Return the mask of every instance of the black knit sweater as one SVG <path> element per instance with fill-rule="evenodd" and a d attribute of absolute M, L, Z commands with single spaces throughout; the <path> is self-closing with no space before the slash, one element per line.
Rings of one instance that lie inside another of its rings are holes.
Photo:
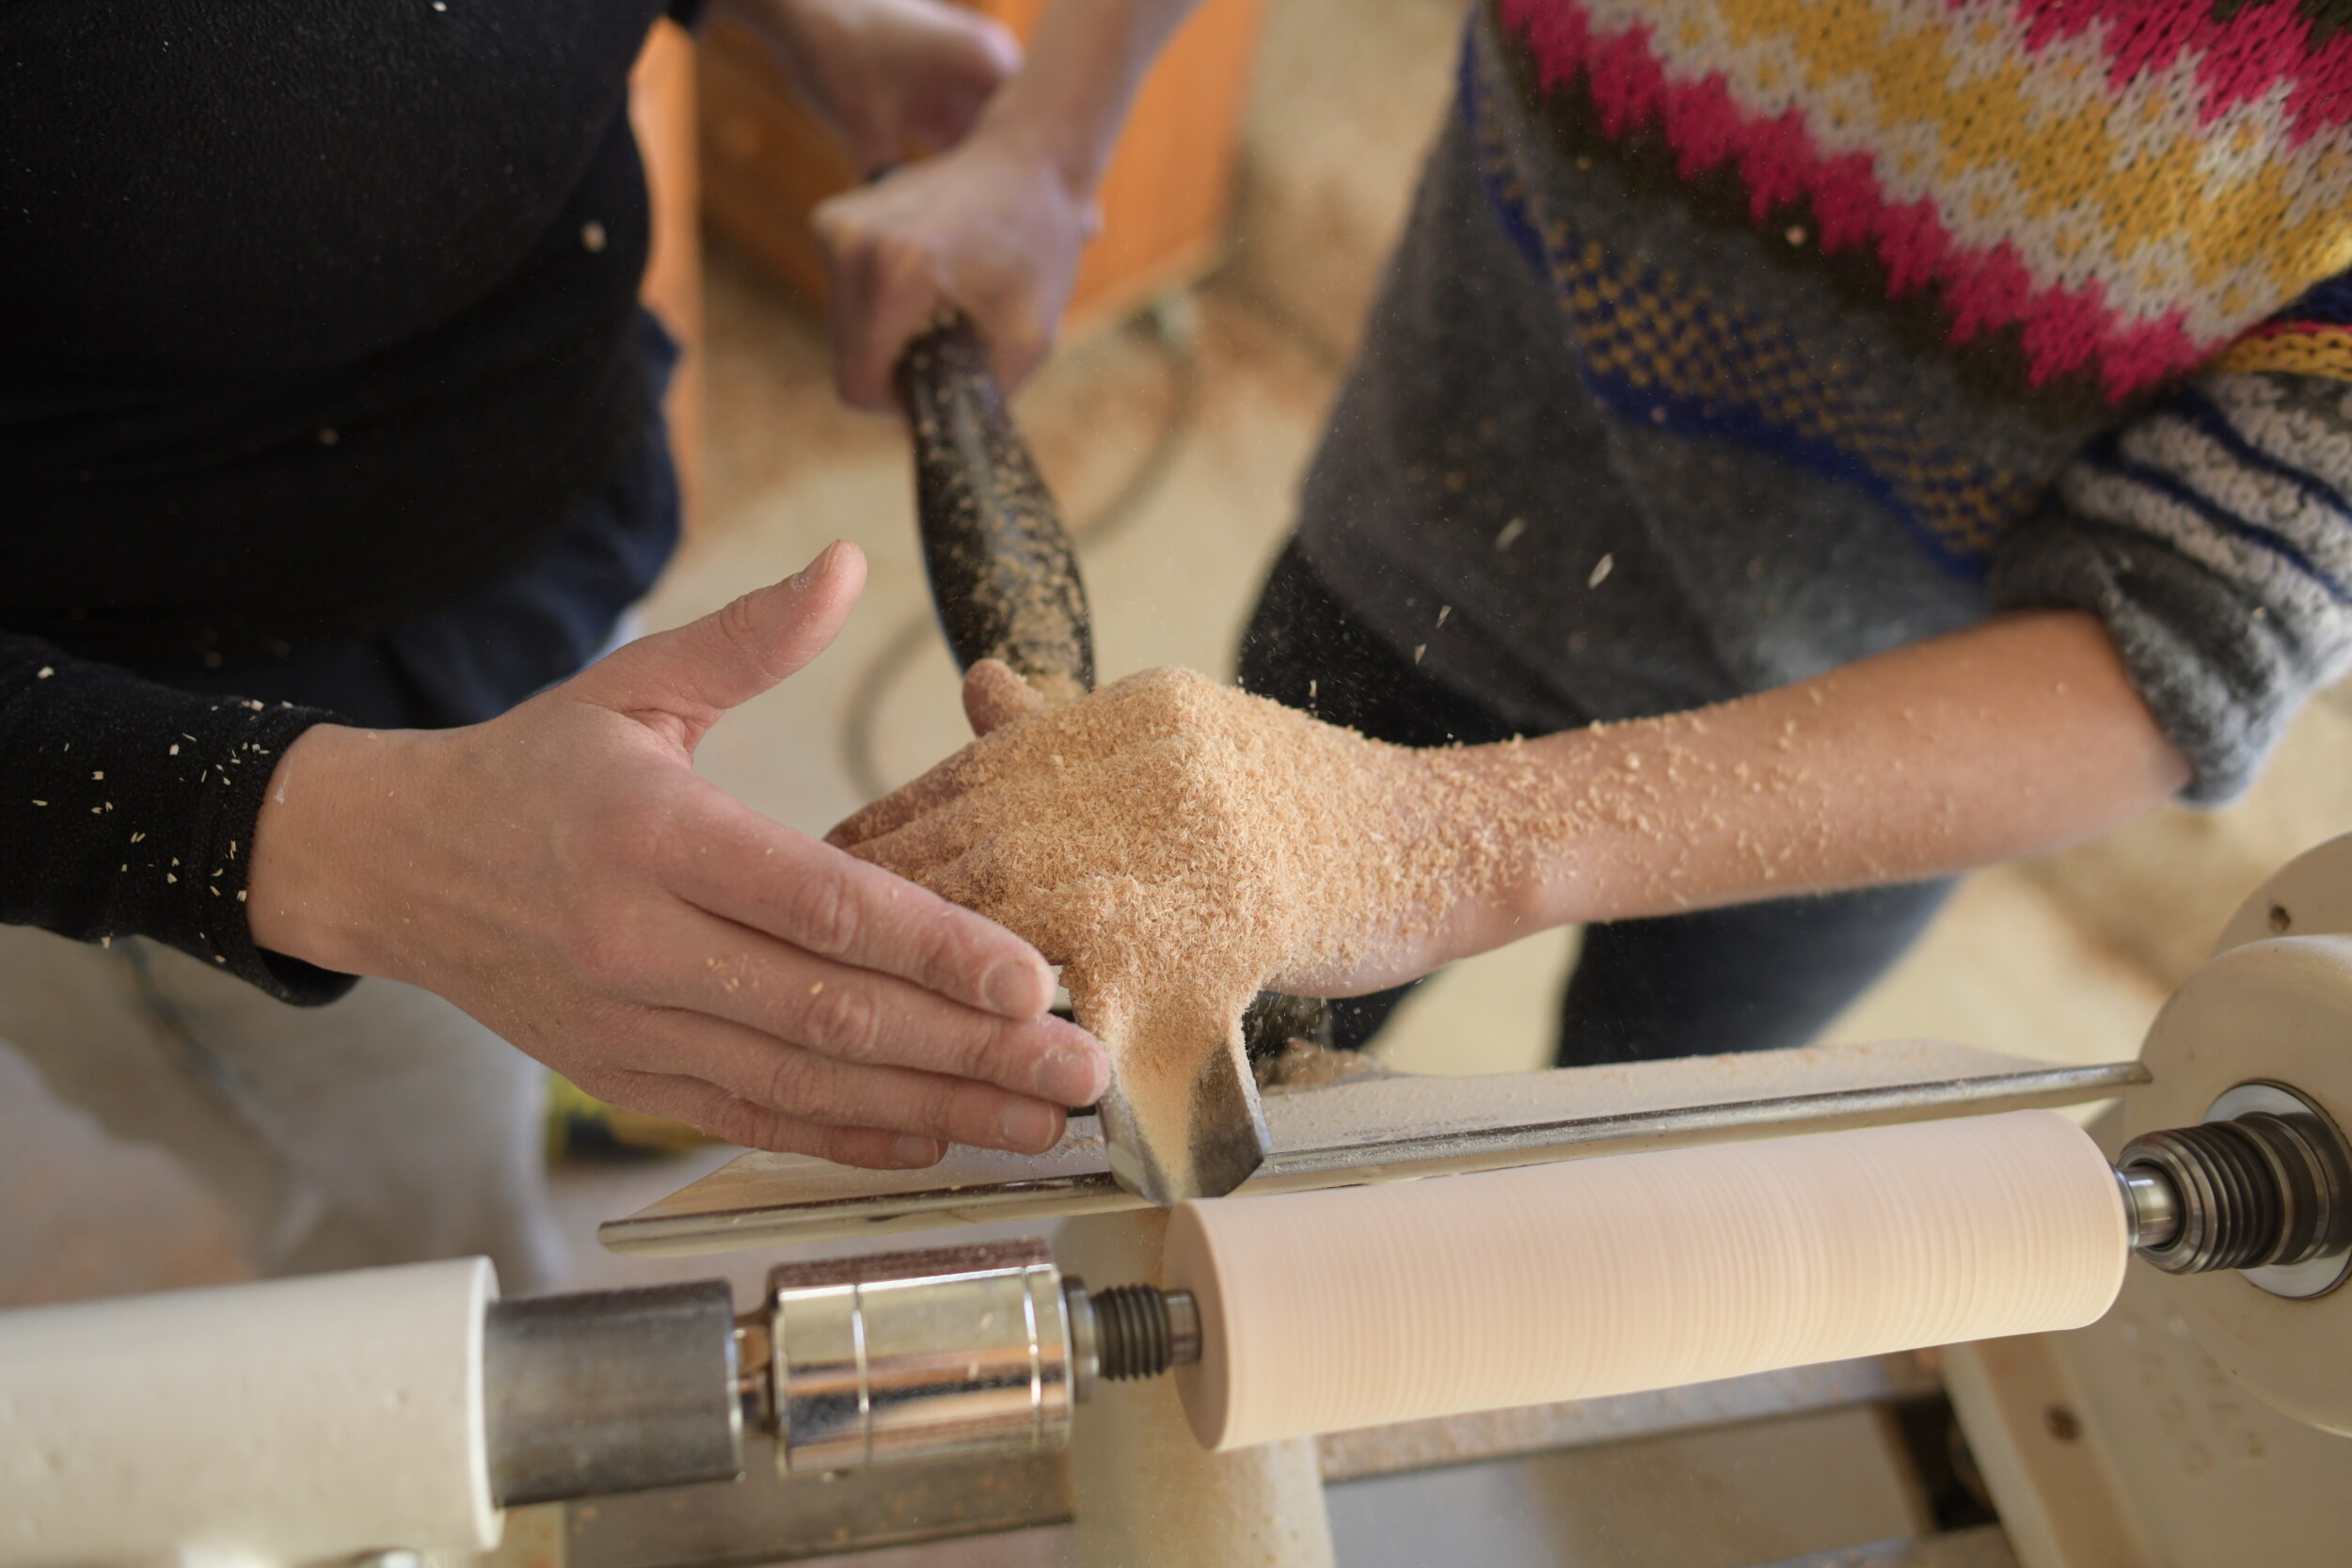
<path fill-rule="evenodd" d="M 649 397 L 631 313 L 649 238 L 645 191 L 626 112 L 628 71 L 661 0 L 0 0 L 0 919 L 86 940 L 148 934 L 297 1002 L 329 999 L 348 981 L 254 949 L 242 911 L 252 830 L 274 761 L 320 711 L 169 690 L 173 675 L 368 635 L 458 603 L 533 557 L 643 435 Z"/>

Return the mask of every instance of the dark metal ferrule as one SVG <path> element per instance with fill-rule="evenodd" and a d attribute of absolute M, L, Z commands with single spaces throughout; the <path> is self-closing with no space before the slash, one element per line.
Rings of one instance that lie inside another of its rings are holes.
<path fill-rule="evenodd" d="M 2344 1256 L 2352 1243 L 2352 1150 L 2329 1119 L 2292 1091 L 2271 1085 L 2246 1085 L 2223 1096 L 2207 1120 L 2196 1126 L 2153 1131 L 2131 1140 L 2115 1162 L 2134 1229 L 2133 1247 L 2159 1270 L 2181 1275 L 2240 1269 L 2275 1294 L 2321 1294 L 2342 1273 L 2326 1262 Z"/>
<path fill-rule="evenodd" d="M 485 1316 L 484 1369 L 487 1459 L 493 1495 L 502 1507 L 735 1478 L 741 1470 L 735 1314 L 725 1280 L 493 1302 Z"/>

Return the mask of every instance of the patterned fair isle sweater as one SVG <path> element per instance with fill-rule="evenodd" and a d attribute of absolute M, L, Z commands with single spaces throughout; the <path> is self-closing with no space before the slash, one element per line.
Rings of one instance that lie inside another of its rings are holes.
<path fill-rule="evenodd" d="M 1434 673 L 1534 728 L 1681 708 L 1770 687 L 2018 607 L 2076 607 L 2103 617 L 2157 719 L 2197 767 L 2188 799 L 2215 802 L 2243 789 L 2302 698 L 2352 665 L 2352 10 L 2343 0 L 1496 0 L 1470 24 L 1459 93 L 1304 497 L 1301 545 L 1340 595 Z"/>

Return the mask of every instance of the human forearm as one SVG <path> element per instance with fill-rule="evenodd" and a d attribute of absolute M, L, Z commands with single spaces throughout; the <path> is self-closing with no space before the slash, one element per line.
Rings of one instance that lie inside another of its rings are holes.
<path fill-rule="evenodd" d="M 1217 954 L 1254 988 L 1342 997 L 1391 986 L 1538 929 L 1934 876 L 2044 848 L 2110 828 L 2177 792 L 2190 772 L 2136 691 L 2100 622 L 2074 611 L 2021 615 L 1850 666 L 1812 681 L 1696 712 L 1483 747 L 1415 749 L 1383 744 L 1183 670 L 1145 671 L 1062 708 L 1009 714 L 976 669 L 965 700 L 985 736 L 918 780 L 836 826 L 830 841 L 1005 922 L 1066 964 L 1109 962 L 1142 942 L 1152 953 Z"/>
<path fill-rule="evenodd" d="M 1074 198 L 1089 201 L 1099 185 L 1128 107 L 1154 55 L 1199 0 L 1053 0 L 1032 40 L 1025 64 L 989 107 L 975 134 L 1018 145 L 1053 163 Z"/>
<path fill-rule="evenodd" d="M 2073 842 L 2121 824 L 2179 791 L 2190 772 L 2130 683 L 2104 628 L 2088 614 L 2020 614 L 1849 666 L 1810 681 L 1687 715 L 1605 726 L 1460 754 L 1464 761 L 1508 781 L 1531 825 L 1514 843 L 1494 896 L 1475 902 L 1449 924 L 1451 942 L 1475 952 L 1542 926 L 1635 916 L 1947 874 Z"/>

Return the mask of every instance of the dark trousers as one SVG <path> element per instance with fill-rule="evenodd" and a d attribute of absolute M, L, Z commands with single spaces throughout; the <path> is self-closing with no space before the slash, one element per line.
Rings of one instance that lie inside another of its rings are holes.
<path fill-rule="evenodd" d="M 1895 961 L 1922 932 L 1952 887 L 1943 879 L 1590 926 L 1563 997 L 1557 1061 L 1575 1066 L 1804 1045 Z M 1293 543 L 1275 562 L 1242 643 L 1240 676 L 1245 689 L 1386 741 L 1406 745 L 1483 744 L 1509 738 L 1515 727 L 1475 700 L 1427 676 L 1338 601 Z M 1333 1043 L 1352 1049 L 1368 1043 L 1411 986 L 1333 1004 Z"/>

